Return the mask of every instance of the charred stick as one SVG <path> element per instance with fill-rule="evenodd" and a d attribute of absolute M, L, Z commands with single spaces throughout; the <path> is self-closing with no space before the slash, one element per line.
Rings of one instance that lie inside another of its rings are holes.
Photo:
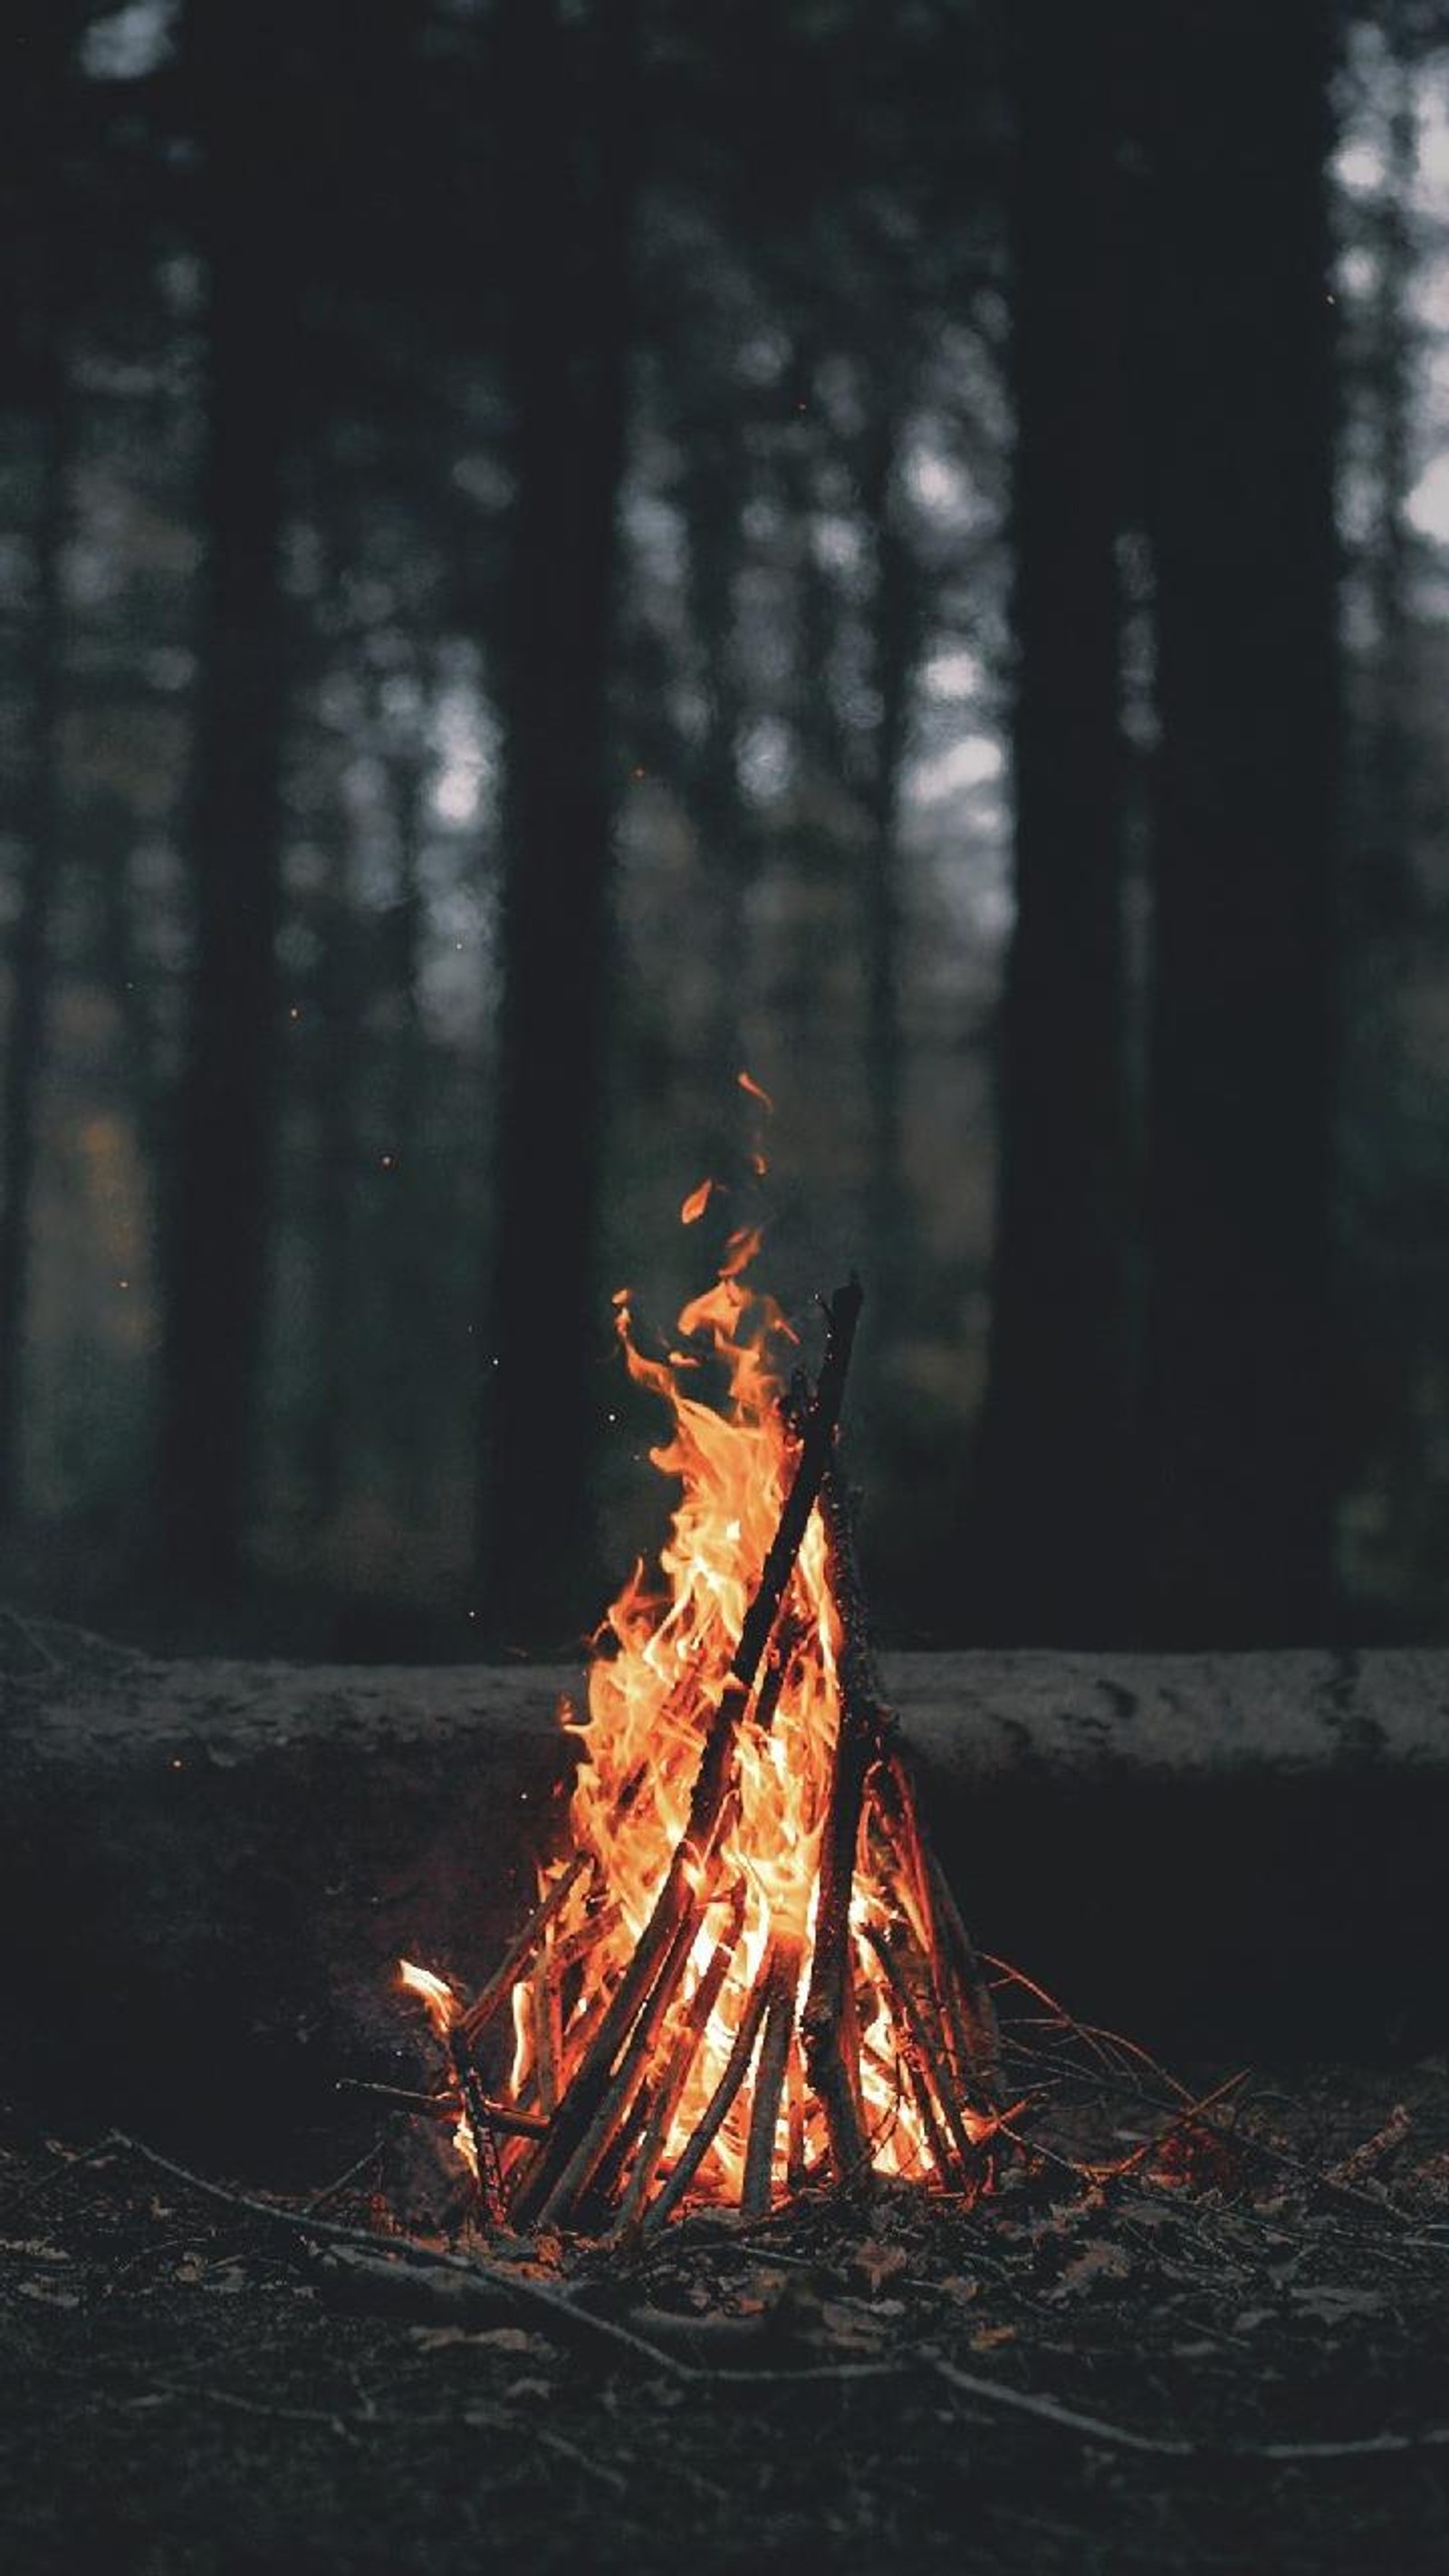
<path fill-rule="evenodd" d="M 541 1953 L 530 1978 L 528 1994 L 530 2022 L 539 2099 L 544 2112 L 550 2115 L 556 2110 L 558 2098 L 558 2073 L 561 2033 L 558 1991 L 547 1949 Z"/>
<path fill-rule="evenodd" d="M 757 2217 L 766 2214 L 770 2203 L 775 2141 L 794 2023 L 794 2008 L 800 1973 L 802 1945 L 799 1939 L 781 1937 L 775 1944 L 751 2113 L 741 2205 L 744 2216 Z"/>
<path fill-rule="evenodd" d="M 820 1508 L 825 1532 L 831 1587 L 842 1628 L 840 1679 L 843 1701 L 856 1707 L 858 1723 L 868 1732 L 882 1757 L 892 1748 L 898 1726 L 884 1691 L 871 1642 L 851 1504 L 831 1464 L 821 1479 Z"/>
<path fill-rule="evenodd" d="M 470 2060 L 460 2024 L 448 2033 L 448 2054 L 475 2149 L 479 2185 L 488 2222 L 498 2226 L 507 2216 L 507 2206 L 496 2134 L 489 2120 L 486 2103 L 477 2073 Z"/>
<path fill-rule="evenodd" d="M 815 1942 L 801 2032 L 811 2085 L 824 2110 L 836 2178 L 843 2181 L 859 2167 L 868 2149 L 859 2082 L 849 1915 L 856 1868 L 865 1781 L 893 1729 L 893 1721 L 879 1687 L 865 1621 L 864 1601 L 849 1513 L 832 1468 L 822 1478 L 820 1501 L 832 1591 L 842 1623 L 842 1647 L 839 1670 L 841 1705 L 826 1826 L 822 1842 Z"/>
<path fill-rule="evenodd" d="M 623 2235 L 635 2224 L 657 2171 L 688 2076 L 720 1994 L 743 1929 L 746 1892 L 743 1880 L 738 1880 L 731 1894 L 729 1916 L 686 2010 L 666 2072 L 651 2107 L 649 2119 L 618 2215 L 614 2234 Z"/>
<path fill-rule="evenodd" d="M 763 1674 L 755 1698 L 753 1712 L 754 1722 L 761 1733 L 768 1734 L 772 1728 L 782 1690 L 792 1662 L 807 1633 L 807 1621 L 787 1605 L 773 1635 Z"/>
<path fill-rule="evenodd" d="M 805 2101 L 805 2078 L 798 2026 L 791 2033 L 786 2083 L 787 2139 L 787 2189 L 793 2196 L 803 2188 L 806 2174 Z"/>
<path fill-rule="evenodd" d="M 336 2089 L 365 2094 L 417 2114 L 441 2120 L 456 2115 L 457 2102 L 449 2093 L 424 2093 L 358 2079 L 340 2078 Z M 549 2120 L 479 2094 L 479 2114 L 490 2128 L 504 2135 L 533 2139 L 547 2135 Z"/>
<path fill-rule="evenodd" d="M 925 2149 L 912 2145 L 910 2162 L 927 2172 L 933 2169 L 943 2175 L 950 2169 L 951 2152 L 940 2127 L 931 2095 L 904 2045 L 899 2047 L 893 2059 L 888 2059 L 877 2045 L 863 2041 L 861 2055 L 863 2064 L 869 2063 L 894 2095 L 888 2109 L 876 2110 L 868 2125 L 868 2151 L 871 2162 L 899 2127 L 908 2091 L 927 2135 Z"/>
<path fill-rule="evenodd" d="M 866 1731 L 854 1718 L 850 1701 L 843 1702 L 835 1751 L 829 1806 L 821 1850 L 815 1941 L 801 2034 L 810 2083 L 824 2110 L 836 2177 L 843 2181 L 857 2168 L 865 2151 L 865 2130 L 851 2026 L 854 2020 L 849 1918 L 865 1778 L 872 1750 Z"/>
<path fill-rule="evenodd" d="M 963 2064 L 971 2068 L 990 2102 L 998 2100 L 1001 2081 L 1001 2041 L 994 2001 L 982 1962 L 968 1933 L 938 1857 L 933 1850 L 927 1854 L 933 1911 L 954 1975 L 953 1983 L 964 2021 L 962 2036 Z"/>
<path fill-rule="evenodd" d="M 870 2131 L 871 2156 L 899 2124 L 906 2091 L 910 2091 L 926 2135 L 927 2149 L 937 2174 L 945 2175 L 950 2168 L 950 2150 L 938 2119 L 931 2093 L 914 2061 L 901 2049 L 890 2059 L 876 2043 L 866 2040 L 862 2045 L 862 2061 L 869 2062 L 895 2096 L 890 2111 L 877 2120 Z"/>
<path fill-rule="evenodd" d="M 541 2115 L 538 2106 L 537 2067 L 533 2066 L 525 2074 L 509 2108 L 527 2118 L 529 2126 L 526 2134 L 511 2134 L 494 2121 L 501 2137 L 500 2158 L 506 2184 L 510 2185 L 551 2130 L 552 2118 Z"/>
<path fill-rule="evenodd" d="M 896 1891 L 914 1938 L 923 1951 L 929 1948 L 931 1915 L 924 1884 L 924 1862 L 912 1786 L 899 1754 L 893 1754 L 881 1766 L 873 1786 L 873 1800 L 882 1833 L 889 1844 Z"/>
<path fill-rule="evenodd" d="M 931 2089 L 916 2055 L 908 2049 L 903 2058 L 906 2075 L 936 2171 L 944 2179 L 949 2172 L 952 2160 L 951 2151 L 937 2115 Z"/>
<path fill-rule="evenodd" d="M 481 1993 L 461 2016 L 460 2028 L 471 2046 L 508 1998 L 525 1964 L 562 1907 L 583 1870 L 589 1865 L 588 1855 L 580 1851 L 547 1888 Z"/>
<path fill-rule="evenodd" d="M 988 2108 L 999 2099 L 1000 2045 L 995 2012 L 983 1971 L 937 1859 L 929 1848 L 919 1816 L 910 1774 L 898 1750 L 893 1750 L 874 1783 L 876 1809 L 901 1882 L 901 1897 L 930 1976 L 936 2009 L 952 2041 L 963 2089 L 976 2088 Z"/>
<path fill-rule="evenodd" d="M 643 2233 L 652 2236 L 665 2222 L 697 2174 L 745 2078 L 767 2004 L 774 1961 L 772 1949 L 768 1951 L 753 1984 L 727 2060 L 712 2097 L 664 2187 L 643 2216 Z"/>
<path fill-rule="evenodd" d="M 561 2181 L 581 2148 L 595 2136 L 601 2110 L 620 2111 L 615 2073 L 619 2052 L 668 1964 L 672 1943 L 697 1902 L 683 1862 L 683 1843 L 674 1855 L 649 1921 L 622 1976 L 573 2061 L 550 2138 L 520 2186 L 514 2213 L 518 2225 L 532 2224 L 552 2202 Z M 598 2134 L 600 2153 L 607 2140 L 607 2122 Z"/>
<path fill-rule="evenodd" d="M 522 2187 L 516 2215 L 522 2225 L 538 2215 L 595 2119 L 610 2082 L 617 2054 L 654 1984 L 662 1960 L 691 1901 L 690 1874 L 712 1855 L 732 1774 L 735 1743 L 832 1450 L 861 1297 L 860 1285 L 854 1280 L 831 1299 L 825 1357 L 800 1446 L 794 1476 L 753 1597 L 746 1612 L 719 1704 L 710 1722 L 692 1792 L 688 1823 L 672 1856 L 650 1918 L 593 2041 L 560 2106 L 553 2137 Z"/>
<path fill-rule="evenodd" d="M 611 1938 L 618 1925 L 620 1908 L 611 1902 L 601 1907 L 580 1926 L 552 1942 L 547 1953 L 550 1974 L 557 1990 L 570 1969 L 590 1956 L 594 1949 Z"/>
<path fill-rule="evenodd" d="M 876 1927 L 867 1925 L 863 1934 L 881 1965 L 901 2011 L 907 2065 L 916 2064 L 933 2091 L 966 2182 L 971 2179 L 979 2163 L 964 2127 L 950 2072 L 927 2027 L 917 1999 L 887 1937 Z"/>
<path fill-rule="evenodd" d="M 363 2094 L 420 2117 L 426 2117 L 441 2121 L 456 2117 L 457 2101 L 452 2092 L 426 2092 L 360 2079 L 344 2077 L 337 2080 L 335 2089 L 340 2092 Z"/>
<path fill-rule="evenodd" d="M 620 2062 L 612 2074 L 588 2128 L 537 2212 L 541 2221 L 563 2222 L 586 2190 L 638 2094 L 640 2083 L 661 2023 L 684 1972 L 708 1898 L 708 1892 L 692 1896 L 676 1926 L 659 1975 L 639 2015 Z"/>
<path fill-rule="evenodd" d="M 624 2175 L 629 2171 L 648 2120 L 656 2088 L 656 2079 L 646 2068 L 622 2117 L 615 2123 L 590 2183 L 588 2197 L 600 2213 L 616 2206 Z"/>

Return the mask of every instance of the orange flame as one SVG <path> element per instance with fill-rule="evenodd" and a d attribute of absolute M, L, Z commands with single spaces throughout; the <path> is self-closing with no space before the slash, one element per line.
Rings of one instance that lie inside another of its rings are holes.
<path fill-rule="evenodd" d="M 637 1345 L 627 1292 L 616 1298 L 616 1326 L 630 1377 L 669 1406 L 671 1429 L 650 1460 L 681 1487 L 655 1586 L 637 1566 L 605 1617 L 597 1638 L 569 1817 L 569 1849 L 593 1862 L 559 1928 L 603 1900 L 616 1926 L 607 1945 L 590 1950 L 590 1988 L 621 1975 L 651 1912 L 669 1857 L 685 1833 L 701 1748 L 794 1468 L 776 1355 L 794 1338 L 773 1300 L 746 1287 L 743 1278 L 760 1245 L 757 1229 L 732 1235 L 715 1284 L 682 1309 L 677 1330 L 695 1349 L 656 1360 Z M 661 2043 L 664 2056 L 711 1973 L 714 1999 L 669 2131 L 664 2167 L 682 2152 L 715 2090 L 771 1944 L 797 1957 L 796 2020 L 808 1980 L 819 1858 L 840 1715 L 839 1622 L 828 1579 L 825 1533 L 818 1511 L 812 1515 L 784 1607 L 785 1668 L 771 1722 L 747 1721 L 739 1736 L 737 1786 L 725 1834 L 693 1879 L 699 1907 L 691 1961 Z M 861 2004 L 863 2109 L 877 2167 L 889 2173 L 925 2170 L 929 2156 L 891 2038 L 896 2013 L 878 1961 L 863 1935 L 887 1915 L 867 1876 L 857 1878 L 852 1910 L 852 1967 Z M 775 2182 L 825 2150 L 824 2120 L 798 2074 L 785 2091 L 774 2147 Z M 737 2194 L 743 2173 L 748 2118 L 738 2105 L 722 2125 L 695 2184 L 701 2195 Z M 514 1989 L 513 2092 L 521 2100 L 540 2075 L 537 2021 L 527 1976 Z M 725 1379 L 718 1409 L 684 1385 L 701 1371 Z M 572 2006 L 575 2023 L 588 2017 L 588 1995 Z M 733 1941 L 722 1977 L 718 1949 Z"/>
<path fill-rule="evenodd" d="M 716 1185 L 712 1179 L 706 1178 L 683 1200 L 680 1212 L 680 1222 L 685 1225 L 691 1225 L 703 1216 Z"/>
<path fill-rule="evenodd" d="M 461 2008 L 458 1999 L 444 1980 L 425 1968 L 403 1958 L 399 1962 L 399 1983 L 423 2001 L 437 2037 L 446 2038 L 460 2019 Z"/>

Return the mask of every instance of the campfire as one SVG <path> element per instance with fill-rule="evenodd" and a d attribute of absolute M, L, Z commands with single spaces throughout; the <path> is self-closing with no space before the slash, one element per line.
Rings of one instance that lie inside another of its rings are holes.
<path fill-rule="evenodd" d="M 806 2187 L 879 2172 L 974 2196 L 988 2179 L 1002 2114 L 996 2020 L 984 1973 L 921 1824 L 911 1775 L 871 1652 L 849 1507 L 837 1470 L 837 1428 L 862 1291 L 852 1281 L 824 1309 L 824 1353 L 815 1382 L 787 1369 L 795 1338 L 772 1300 L 747 1284 L 760 1237 L 752 1228 L 730 1236 L 715 1283 L 679 1314 L 676 1346 L 657 1359 L 639 1347 L 626 1290 L 614 1302 L 628 1373 L 668 1408 L 670 1433 L 652 1463 L 682 1487 L 655 1583 L 636 1567 L 595 1637 L 586 1718 L 564 1717 L 580 1744 L 564 1848 L 545 1868 L 537 1904 L 482 1989 L 471 1999 L 428 1969 L 403 1961 L 402 1981 L 424 2004 L 446 2060 L 438 2096 L 488 2223 L 649 2236 L 685 2204 L 732 2204 L 758 2217 Z M 681 1211 L 693 1223 L 710 1194 L 703 1184 Z"/>

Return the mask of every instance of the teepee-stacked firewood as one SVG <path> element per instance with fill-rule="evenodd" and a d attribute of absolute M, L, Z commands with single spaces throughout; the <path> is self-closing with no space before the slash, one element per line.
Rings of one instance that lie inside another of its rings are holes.
<path fill-rule="evenodd" d="M 428 1972 L 404 1965 L 404 1981 L 423 1997 L 446 2053 L 445 2099 L 490 2221 L 648 2234 L 688 2200 L 732 2201 L 755 2216 L 810 2181 L 846 2182 L 871 2167 L 973 2192 L 986 2175 L 999 2100 L 996 2025 L 989 1991 L 957 1908 L 921 1828 L 911 1780 L 871 1657 L 849 1518 L 833 1466 L 841 1400 L 861 1296 L 854 1282 L 831 1299 L 819 1383 L 782 1399 L 764 1353 L 779 1324 L 769 1301 L 757 1340 L 740 1330 L 751 1301 L 739 1283 L 754 1242 L 740 1237 L 715 1288 L 680 1316 L 682 1335 L 709 1343 L 730 1372 L 728 1407 L 715 1412 L 688 1391 L 698 1352 L 653 1362 L 637 1352 L 622 1299 L 619 1328 L 632 1375 L 672 1405 L 675 1437 L 655 1460 L 685 1488 L 662 1564 L 671 1589 L 651 1598 L 636 1577 L 615 1607 L 593 1675 L 567 1850 L 550 1871 L 535 1910 L 472 2003 Z"/>

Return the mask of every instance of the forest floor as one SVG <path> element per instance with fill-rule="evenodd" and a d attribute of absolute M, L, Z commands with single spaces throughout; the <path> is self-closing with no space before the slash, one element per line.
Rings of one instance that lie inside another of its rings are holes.
<path fill-rule="evenodd" d="M 210 2198 L 124 2141 L 89 2148 L 13 2135 L 0 2154 L 0 2499 L 7 2570 L 209 2576 L 215 2571 L 522 2569 L 714 2575 L 742 2567 L 1060 2572 L 1272 2568 L 1277 2576 L 1394 2576 L 1449 2565 L 1449 2072 L 1441 2059 L 1392 2074 L 1340 2068 L 1251 2080 L 1207 2121 L 1182 2120 L 1106 2185 L 1047 2159 L 1019 2168 L 973 2210 L 896 2185 L 800 2204 L 760 2224 L 700 2212 L 631 2260 L 547 2241 L 494 2253 L 504 2290 L 429 2255 L 404 2269 L 344 2237 L 319 2245 L 254 2202 Z M 382 2206 L 363 2178 L 325 2197 L 334 2225 L 376 2228 Z"/>

